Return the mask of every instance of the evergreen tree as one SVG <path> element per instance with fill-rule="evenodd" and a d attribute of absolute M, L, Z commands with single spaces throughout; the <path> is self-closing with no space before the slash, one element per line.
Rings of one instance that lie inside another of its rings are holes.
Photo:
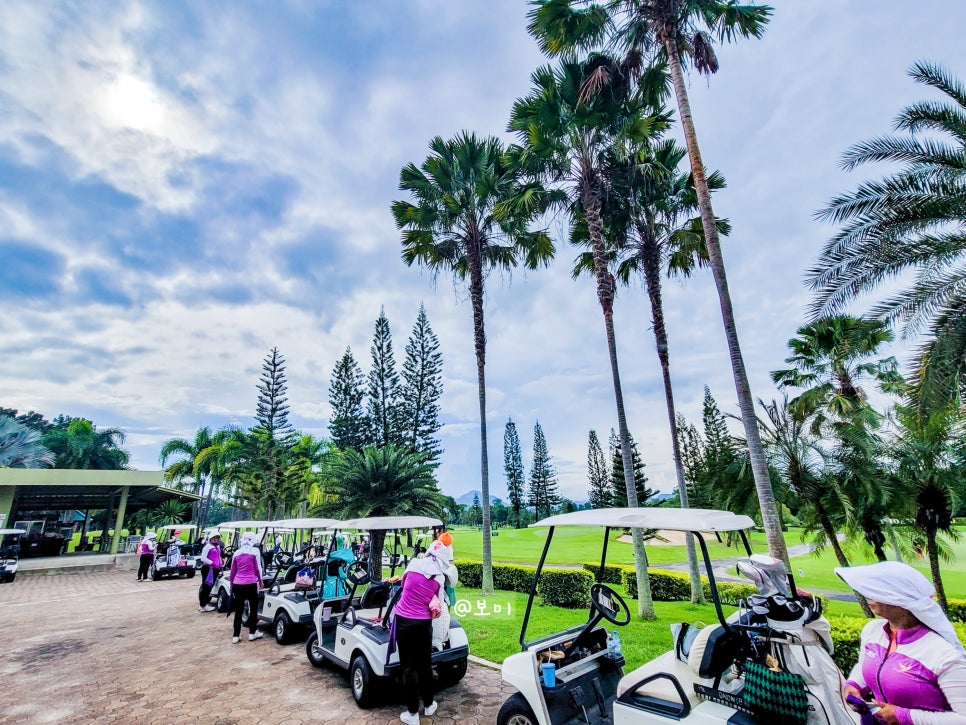
<path fill-rule="evenodd" d="M 349 347 L 334 367 L 329 388 L 329 402 L 333 412 L 328 427 L 333 446 L 341 450 L 353 449 L 359 451 L 371 443 L 370 436 L 371 425 L 363 406 L 365 378 Z"/>
<path fill-rule="evenodd" d="M 524 525 L 524 517 L 523 512 L 525 505 L 525 476 L 520 443 L 515 424 L 512 419 L 508 419 L 504 436 L 504 467 L 507 483 L 508 496 L 513 518 L 513 524 L 517 529 Z"/>
<path fill-rule="evenodd" d="M 269 519 L 282 512 L 283 504 L 281 495 L 284 472 L 288 465 L 287 453 L 296 436 L 288 420 L 287 385 L 285 371 L 285 359 L 274 346 L 263 362 L 261 379 L 257 387 L 258 397 L 256 408 L 256 425 L 253 431 L 259 454 L 262 482 L 258 506 Z"/>
<path fill-rule="evenodd" d="M 395 365 L 389 321 L 382 308 L 376 321 L 373 342 L 371 348 L 372 365 L 369 373 L 368 400 L 369 417 L 372 427 L 372 437 L 375 447 L 381 447 L 392 445 L 406 445 L 405 435 L 402 429 L 402 416 L 400 406 L 400 379 Z"/>
<path fill-rule="evenodd" d="M 588 447 L 588 462 L 589 502 L 592 508 L 602 508 L 609 507 L 611 503 L 611 492 L 609 486 L 609 475 L 606 461 L 596 431 L 590 429 Z"/>
<path fill-rule="evenodd" d="M 534 438 L 533 459 L 530 477 L 528 504 L 534 507 L 535 516 L 537 520 L 550 514 L 551 508 L 557 504 L 559 500 L 557 489 L 558 485 L 555 471 L 552 464 L 547 442 L 539 422 L 534 427 Z"/>
<path fill-rule="evenodd" d="M 611 506 L 618 507 L 628 507 L 628 502 L 621 449 L 618 445 L 614 447 L 611 470 Z M 645 466 L 638 450 L 636 442 L 629 433 L 630 444 L 632 455 L 631 459 L 634 473 L 635 487 L 639 506 L 646 506 L 649 499 L 654 495 L 654 491 L 647 487 L 647 478 L 645 472 Z"/>
<path fill-rule="evenodd" d="M 439 417 L 440 409 L 439 400 L 443 391 L 442 380 L 442 355 L 439 350 L 439 342 L 429 323 L 424 307 L 421 303 L 417 319 L 406 347 L 406 354 L 402 372 L 401 413 L 405 428 L 406 443 L 415 450 L 427 454 L 427 463 L 437 467 L 442 450 L 436 434 L 441 428 Z"/>
<path fill-rule="evenodd" d="M 681 457 L 684 470 L 689 502 L 692 508 L 712 508 L 712 499 L 708 490 L 708 485 L 704 454 L 704 445 L 701 435 L 696 427 L 679 414 L 677 429 L 680 443 Z"/>
<path fill-rule="evenodd" d="M 478 492 L 474 492 L 472 504 L 468 512 L 468 515 L 471 525 L 479 525 L 482 521 L 482 509 Z"/>
<path fill-rule="evenodd" d="M 736 469 L 734 465 L 740 456 L 739 446 L 728 430 L 725 419 L 711 393 L 709 388 L 705 385 L 702 412 L 704 447 L 704 488 L 715 507 L 724 507 L 724 501 L 730 498 L 729 493 L 735 486 Z"/>

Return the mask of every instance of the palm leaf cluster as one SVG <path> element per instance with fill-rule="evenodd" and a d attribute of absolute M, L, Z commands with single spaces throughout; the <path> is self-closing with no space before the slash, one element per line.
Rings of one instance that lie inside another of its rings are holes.
<path fill-rule="evenodd" d="M 877 137 L 850 148 L 842 163 L 849 171 L 871 163 L 899 164 L 899 170 L 881 179 L 861 183 L 854 191 L 835 197 L 818 217 L 842 226 L 825 246 L 818 262 L 808 271 L 808 282 L 816 294 L 813 309 L 817 314 L 838 311 L 857 298 L 867 295 L 888 280 L 898 279 L 900 289 L 874 305 L 870 314 L 898 325 L 906 337 L 926 333 L 920 359 L 920 374 L 925 400 L 946 400 L 957 392 L 966 368 L 966 88 L 940 66 L 920 61 L 909 72 L 916 81 L 942 91 L 945 100 L 919 102 L 905 108 L 895 120 L 894 130 L 905 134 Z"/>

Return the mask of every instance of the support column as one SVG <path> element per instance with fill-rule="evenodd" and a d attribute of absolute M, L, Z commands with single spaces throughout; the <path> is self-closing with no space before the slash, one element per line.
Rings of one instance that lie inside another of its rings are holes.
<path fill-rule="evenodd" d="M 124 517 L 126 512 L 126 508 L 129 490 L 129 486 L 126 485 L 121 488 L 121 497 L 117 512 L 114 529 L 114 534 L 111 545 L 110 553 L 116 555 L 118 551 Z"/>
<path fill-rule="evenodd" d="M 107 540 L 110 524 L 110 518 L 114 511 L 116 499 L 116 493 L 112 493 L 109 498 L 108 505 L 105 510 L 103 523 L 100 540 L 97 550 L 100 553 L 104 553 L 107 549 Z"/>
<path fill-rule="evenodd" d="M 12 528 L 14 523 L 13 516 L 14 516 L 13 505 L 16 490 L 16 486 L 10 485 L 0 486 L 0 513 L 4 518 L 0 524 L 0 528 Z"/>

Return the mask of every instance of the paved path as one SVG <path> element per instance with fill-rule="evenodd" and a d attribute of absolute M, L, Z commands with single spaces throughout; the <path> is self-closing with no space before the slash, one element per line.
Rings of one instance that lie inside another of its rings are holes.
<path fill-rule="evenodd" d="M 47 723 L 123 723 L 127 724 L 198 723 L 217 725 L 332 723 L 360 725 L 399 723 L 400 703 L 389 703 L 370 711 L 356 707 L 344 677 L 335 671 L 310 667 L 302 645 L 278 646 L 270 636 L 255 642 L 230 643 L 231 627 L 223 614 L 197 612 L 197 579 L 137 583 L 133 571 L 116 571 L 46 576 L 19 576 L 13 584 L 0 584 L 0 724 L 23 725 Z M 471 664 L 463 682 L 438 694 L 439 710 L 435 718 L 422 717 L 422 723 L 492 724 L 503 701 L 511 692 L 495 670 Z"/>

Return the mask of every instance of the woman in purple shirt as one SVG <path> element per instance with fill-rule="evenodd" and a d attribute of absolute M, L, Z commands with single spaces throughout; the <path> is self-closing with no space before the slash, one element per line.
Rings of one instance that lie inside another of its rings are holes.
<path fill-rule="evenodd" d="M 875 712 L 875 721 L 895 725 L 966 725 L 966 653 L 948 619 L 933 599 L 934 587 L 920 572 L 900 562 L 889 561 L 865 566 L 835 568 L 836 573 L 853 589 L 864 596 L 873 612 L 879 617 L 865 626 L 861 636 L 859 659 L 845 686 L 845 696 L 853 695 L 867 701 Z"/>
<path fill-rule="evenodd" d="M 249 631 L 249 641 L 260 639 L 265 635 L 257 630 L 258 616 L 258 590 L 262 583 L 261 555 L 257 547 L 258 538 L 255 533 L 248 532 L 242 535 L 240 547 L 232 558 L 229 578 L 233 603 L 235 611 L 232 643 L 239 643 L 240 637 L 244 606 L 245 601 L 249 603 L 249 618 L 247 624 Z"/>
<path fill-rule="evenodd" d="M 402 713 L 400 719 L 407 725 L 419 725 L 419 704 L 421 698 L 425 716 L 435 715 L 438 706 L 433 697 L 432 656 L 432 620 L 440 614 L 439 597 L 444 574 L 443 569 L 434 556 L 428 554 L 411 562 L 402 578 L 402 592 L 394 609 L 395 617 L 393 626 L 407 700 L 407 711 Z"/>

